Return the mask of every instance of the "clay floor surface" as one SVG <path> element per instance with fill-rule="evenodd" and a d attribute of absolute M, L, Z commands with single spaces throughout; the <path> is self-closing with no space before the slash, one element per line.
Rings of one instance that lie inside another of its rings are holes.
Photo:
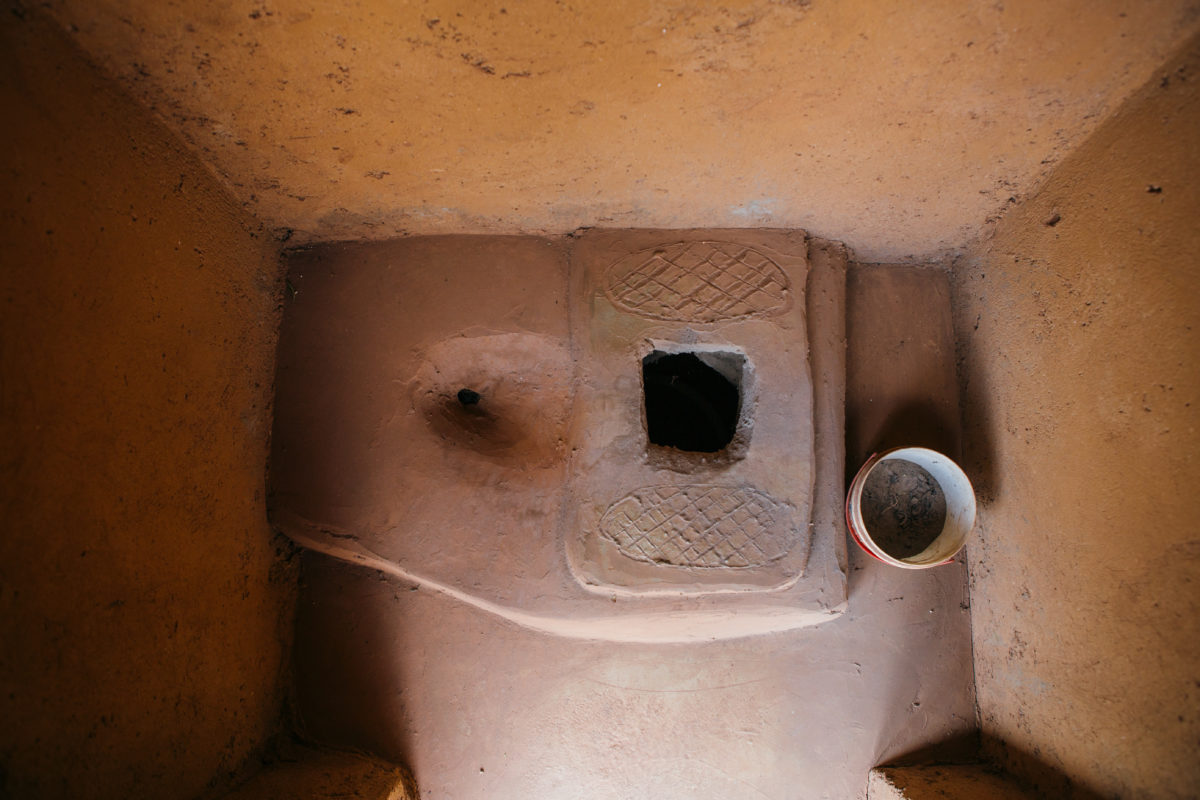
<path fill-rule="evenodd" d="M 965 567 L 962 562 L 924 572 L 888 568 L 855 549 L 850 553 L 849 610 L 830 623 L 791 632 L 694 645 L 649 645 L 578 642 L 532 632 L 447 598 L 323 556 L 307 554 L 299 626 L 298 690 L 303 721 L 316 738 L 369 750 L 411 765 L 424 798 L 454 800 L 559 800 L 864 798 L 869 768 L 969 732 L 976 726 Z M 861 267 L 851 271 L 848 296 L 848 464 L 860 464 L 870 448 L 896 440 L 955 449 L 958 426 L 937 420 L 954 407 L 953 355 L 945 274 L 926 270 Z"/>

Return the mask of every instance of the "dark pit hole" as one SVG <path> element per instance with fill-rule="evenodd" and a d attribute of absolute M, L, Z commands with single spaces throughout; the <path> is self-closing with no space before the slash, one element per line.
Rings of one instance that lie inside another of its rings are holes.
<path fill-rule="evenodd" d="M 692 452 L 713 453 L 721 451 L 731 443 L 737 430 L 741 404 L 741 385 L 744 357 L 735 353 L 669 353 L 654 351 L 643 359 L 642 364 L 645 410 L 648 436 L 651 444 Z"/>
<path fill-rule="evenodd" d="M 457 398 L 459 403 L 464 406 L 470 406 L 477 405 L 481 399 L 481 395 L 477 392 L 468 388 L 462 388 L 457 393 Z"/>

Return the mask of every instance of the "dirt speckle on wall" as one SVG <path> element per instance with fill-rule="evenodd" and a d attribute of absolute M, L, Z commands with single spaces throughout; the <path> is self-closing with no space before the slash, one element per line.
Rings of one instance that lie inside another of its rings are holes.
<path fill-rule="evenodd" d="M 281 708 L 280 680 L 293 579 L 282 566 L 264 516 L 264 483 L 277 303 L 277 252 L 272 238 L 227 198 L 203 166 L 141 108 L 100 76 L 56 27 L 33 11 L 13 15 L 7 5 L 0 17 L 0 101 L 8 120 L 0 130 L 0 168 L 5 182 L 0 211 L 0 520 L 0 795 L 15 797 L 192 798 L 230 772 L 275 729 Z"/>
<path fill-rule="evenodd" d="M 851 244 L 865 260 L 921 259 L 967 243 L 983 220 L 1008 208 L 1127 96 L 1200 21 L 1189 0 L 1057 0 L 898 2 L 894 0 L 739 1 L 666 4 L 647 0 L 565 3 L 558 0 L 354 4 L 287 0 L 265 4 L 50 0 L 51 13 L 92 53 L 214 166 L 237 198 L 270 226 L 294 232 L 295 240 L 374 239 L 425 233 L 563 233 L 579 227 L 795 227 Z"/>
<path fill-rule="evenodd" d="M 1200 82 L 1200 42 L 1195 41 L 1157 73 L 1135 98 L 1057 169 L 1034 200 L 1017 207 L 956 269 L 957 330 L 962 338 L 967 460 L 982 501 L 978 536 L 969 548 L 978 699 L 985 738 L 1006 743 L 996 750 L 1011 767 L 1042 782 L 1046 796 L 1067 796 L 1058 780 L 1070 778 L 1106 797 L 1191 797 L 1200 785 L 1200 697 L 1195 680 L 1200 656 L 1200 557 L 1195 490 L 1200 442 L 1200 230 L 1195 223 L 1200 201 Z"/>

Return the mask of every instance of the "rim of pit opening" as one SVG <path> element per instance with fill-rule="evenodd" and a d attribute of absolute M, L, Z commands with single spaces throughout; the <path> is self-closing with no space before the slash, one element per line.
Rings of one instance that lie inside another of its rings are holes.
<path fill-rule="evenodd" d="M 642 420 L 647 455 L 653 465 L 684 472 L 727 465 L 744 458 L 749 446 L 753 425 L 754 392 L 753 365 L 741 349 L 721 345 L 677 344 L 656 342 L 640 358 Z"/>

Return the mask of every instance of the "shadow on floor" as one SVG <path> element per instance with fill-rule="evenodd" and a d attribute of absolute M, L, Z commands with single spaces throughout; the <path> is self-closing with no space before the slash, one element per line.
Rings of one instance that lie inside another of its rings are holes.
<path fill-rule="evenodd" d="M 1065 774 L 1057 767 L 1044 760 L 1039 753 L 1029 751 L 984 733 L 981 737 L 980 751 L 985 758 L 1015 776 L 1037 796 L 1067 800 L 1105 800 L 1110 796 L 1102 794 L 1080 781 Z"/>
<path fill-rule="evenodd" d="M 954 785 L 971 785 L 970 771 L 983 767 L 986 772 L 1001 777 L 1019 791 L 1021 797 L 1063 800 L 1105 800 L 1106 796 L 1070 777 L 1035 754 L 996 738 L 974 731 L 954 736 L 903 754 L 889 761 L 883 769 L 887 771 L 899 768 L 936 768 L 941 772 L 953 774 L 956 767 L 963 767 L 963 780 Z M 903 794 L 911 800 L 922 800 L 926 795 L 916 788 Z M 924 786 L 923 781 L 914 781 L 915 786 Z M 928 797 L 945 797 L 935 792 Z M 985 794 L 981 785 L 980 796 Z"/>
<path fill-rule="evenodd" d="M 949 298 L 949 279 L 944 271 L 926 268 L 856 264 L 848 274 L 847 309 L 846 446 L 847 484 L 871 453 L 902 446 L 922 446 L 942 452 L 953 459 L 960 459 L 962 436 L 959 412 L 956 349 Z"/>

